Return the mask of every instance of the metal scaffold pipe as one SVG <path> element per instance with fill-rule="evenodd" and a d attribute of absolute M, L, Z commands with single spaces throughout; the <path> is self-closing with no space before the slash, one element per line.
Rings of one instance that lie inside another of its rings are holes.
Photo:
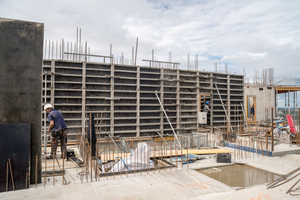
<path fill-rule="evenodd" d="M 228 123 L 230 126 L 232 133 L 233 131 L 233 130 L 230 124 L 230 121 L 227 114 L 223 101 L 220 94 L 216 83 L 215 84 L 216 88 L 220 99 L 222 104 L 222 106 L 224 110 Z"/>
<path fill-rule="evenodd" d="M 179 140 L 178 139 L 176 132 L 175 132 L 171 123 L 169 119 L 167 114 L 166 113 L 164 108 L 157 94 L 157 91 L 155 91 L 155 94 L 161 106 L 164 113 L 171 128 L 178 143 L 179 143 L 179 147 L 181 148 L 181 144 Z"/>

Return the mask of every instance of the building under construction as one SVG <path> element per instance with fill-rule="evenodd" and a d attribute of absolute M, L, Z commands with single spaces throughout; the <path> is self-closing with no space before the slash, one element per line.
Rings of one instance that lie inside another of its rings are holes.
<path fill-rule="evenodd" d="M 287 121 L 274 120 L 273 106 L 267 103 L 263 105 L 270 110 L 263 112 L 258 106 L 252 109 L 250 105 L 260 101 L 275 101 L 274 95 L 277 88 L 265 84 L 253 89 L 251 85 L 244 84 L 245 76 L 236 74 L 199 70 L 197 63 L 193 69 L 188 63 L 187 69 L 173 61 L 144 60 L 148 66 L 137 65 L 133 50 L 131 63 L 123 58 L 117 59 L 110 50 L 110 55 L 91 55 L 88 47 L 83 45 L 79 36 L 75 43 L 44 41 L 44 24 L 0 18 L 0 72 L 0 148 L 1 152 L 0 167 L 0 194 L 5 198 L 19 199 L 24 198 L 52 198 L 63 199 L 73 197 L 80 199 L 88 198 L 117 199 L 220 199 L 224 198 L 239 199 L 243 198 L 250 199 L 267 198 L 294 199 L 300 188 L 296 180 L 299 169 L 300 138 L 297 133 L 300 128 L 294 125 L 293 116 L 287 114 Z M 67 156 L 60 150 L 49 159 L 51 145 L 47 113 L 42 110 L 46 103 L 52 104 L 55 109 L 61 112 L 68 127 L 68 149 Z M 253 123 L 251 112 L 258 117 L 269 116 L 272 120 L 264 124 Z M 204 106 L 208 100 L 210 111 L 204 114 Z M 92 57 L 101 57 L 102 61 L 90 61 Z M 91 138 L 94 129 L 96 140 Z M 267 82 L 268 78 L 262 78 L 263 82 Z M 267 96 L 264 100 L 259 96 Z M 14 193 L 8 191 L 21 190 Z"/>
<path fill-rule="evenodd" d="M 45 75 L 43 81 L 43 103 L 51 103 L 57 110 L 61 110 L 67 122 L 69 131 L 67 138 L 74 141 L 77 133 L 86 133 L 86 116 L 91 113 L 100 120 L 102 115 L 102 124 L 100 132 L 104 136 L 108 134 L 112 136 L 129 137 L 157 136 L 157 131 L 162 135 L 173 135 L 172 127 L 178 134 L 190 134 L 199 130 L 200 124 L 198 112 L 202 112 L 206 101 L 210 102 L 211 111 L 207 117 L 210 128 L 227 128 L 229 120 L 231 129 L 237 129 L 239 124 L 243 124 L 244 118 L 242 114 L 243 100 L 244 96 L 243 91 L 244 80 L 242 75 L 198 71 L 168 68 L 160 68 L 108 63 L 92 63 L 83 61 L 59 60 L 52 60 L 44 59 L 43 64 L 43 71 Z M 47 91 L 47 95 L 45 99 L 45 91 Z"/>

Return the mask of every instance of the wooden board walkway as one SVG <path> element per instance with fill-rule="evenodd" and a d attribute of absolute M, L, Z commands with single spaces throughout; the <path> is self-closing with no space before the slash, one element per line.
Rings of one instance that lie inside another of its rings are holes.
<path fill-rule="evenodd" d="M 151 151 L 151 158 L 157 157 L 155 158 L 166 157 L 172 157 L 184 155 L 188 154 L 205 155 L 209 154 L 226 153 L 232 153 L 234 152 L 224 149 L 202 149 L 204 150 L 196 149 L 189 149 L 188 151 L 183 149 L 181 154 L 181 150 L 173 150 L 159 151 L 153 152 L 155 151 Z M 101 154 L 101 160 L 106 161 L 116 160 L 115 159 L 115 157 L 118 157 L 125 158 L 130 156 L 130 153 L 119 152 L 119 153 L 114 152 L 114 155 L 113 153 L 109 153 Z"/>

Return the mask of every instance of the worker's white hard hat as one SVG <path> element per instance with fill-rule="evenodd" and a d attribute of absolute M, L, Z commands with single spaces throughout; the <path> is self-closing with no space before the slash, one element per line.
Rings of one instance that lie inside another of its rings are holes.
<path fill-rule="evenodd" d="M 44 107 L 44 111 L 45 110 L 49 108 L 53 108 L 54 107 L 50 104 L 46 104 Z"/>

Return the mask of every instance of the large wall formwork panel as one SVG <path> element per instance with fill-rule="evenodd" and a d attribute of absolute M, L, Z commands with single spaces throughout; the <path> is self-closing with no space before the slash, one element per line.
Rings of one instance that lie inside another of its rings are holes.
<path fill-rule="evenodd" d="M 41 182 L 41 166 L 40 159 L 36 162 L 36 155 L 40 158 L 41 150 L 41 80 L 42 71 L 41 67 L 43 60 L 43 46 L 44 26 L 42 23 L 38 23 L 15 20 L 0 18 L 0 102 L 0 123 L 27 123 L 32 124 L 30 128 L 31 132 L 29 145 L 30 145 L 30 160 L 27 161 L 30 163 L 30 183 L 35 183 L 36 179 L 36 171 L 38 174 L 38 182 Z M 19 137 L 13 139 L 18 140 L 17 145 L 22 141 L 26 141 L 25 134 Z M 2 138 L 10 138 L 3 136 L 13 132 L 1 132 Z M 18 162 L 18 160 L 12 160 L 12 162 Z M 6 161 L 4 161 L 5 165 L 6 167 Z M 5 152 L 1 152 L 3 155 Z M 16 170 L 14 173 L 18 173 Z"/>
<path fill-rule="evenodd" d="M 214 78 L 213 79 L 213 98 L 212 117 L 213 121 L 212 126 L 220 128 L 231 129 L 236 132 L 238 129 L 243 127 L 244 119 L 243 111 L 244 107 L 244 76 L 240 75 L 232 74 L 227 74 L 213 73 Z M 224 106 L 227 114 L 227 117 L 225 113 Z"/>
<path fill-rule="evenodd" d="M 241 75 L 236 75 L 178 69 L 149 67 L 103 63 L 96 63 L 72 61 L 52 60 L 45 59 L 43 65 L 44 72 L 52 72 L 52 76 L 47 76 L 47 91 L 45 94 L 45 75 L 43 82 L 43 102 L 45 103 L 44 95 L 47 94 L 47 98 L 46 102 L 53 104 L 55 109 L 60 110 L 63 114 L 69 129 L 68 137 L 68 141 L 76 141 L 76 135 L 86 132 L 87 124 L 85 120 L 90 113 L 93 113 L 96 121 L 98 114 L 98 125 L 95 121 L 96 127 L 100 127 L 100 117 L 102 112 L 101 136 L 104 137 L 108 134 L 112 136 L 129 137 L 157 136 L 158 132 L 163 135 L 170 134 L 174 134 L 156 96 L 155 91 L 160 99 L 175 131 L 179 134 L 187 134 L 198 131 L 197 112 L 203 111 L 205 101 L 210 101 L 212 110 L 209 114 L 209 124 L 213 127 L 215 126 L 224 127 L 224 120 L 226 116 L 216 89 L 215 84 L 216 83 L 229 116 L 232 126 L 237 126 L 238 120 L 243 121 L 235 117 L 241 115 L 236 113 L 235 106 L 240 106 L 243 101 L 243 91 L 244 77 Z M 231 105 L 226 107 L 226 102 Z"/>

